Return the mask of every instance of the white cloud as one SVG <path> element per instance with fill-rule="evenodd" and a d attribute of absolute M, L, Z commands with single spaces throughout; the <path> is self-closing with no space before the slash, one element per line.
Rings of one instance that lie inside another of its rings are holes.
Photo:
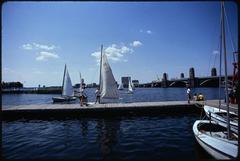
<path fill-rule="evenodd" d="M 42 51 L 38 54 L 40 55 L 36 57 L 36 60 L 39 61 L 46 61 L 46 60 L 59 58 L 59 56 L 57 54 L 44 51 Z"/>
<path fill-rule="evenodd" d="M 23 49 L 28 50 L 32 50 L 33 48 L 34 47 L 30 44 L 23 44 L 22 47 Z"/>
<path fill-rule="evenodd" d="M 36 59 L 38 61 L 46 61 L 46 60 L 59 58 L 60 57 L 56 54 L 52 52 L 48 52 L 51 50 L 54 50 L 58 48 L 60 48 L 53 45 L 46 45 L 35 43 L 26 43 L 28 44 L 23 44 L 22 47 L 24 50 L 35 50 L 33 51 L 37 50 L 38 51 Z"/>
<path fill-rule="evenodd" d="M 46 45 L 35 43 L 30 43 L 32 44 L 28 43 L 27 44 L 23 44 L 22 47 L 23 49 L 28 50 L 49 50 L 47 51 L 52 50 L 56 49 L 56 46 L 54 45 Z"/>
<path fill-rule="evenodd" d="M 121 61 L 126 62 L 126 59 L 123 59 L 125 54 L 132 53 L 134 50 L 124 45 L 119 46 L 115 44 L 113 44 L 104 49 L 105 54 L 107 55 L 108 59 L 116 62 L 117 61 Z M 100 58 L 101 52 L 100 51 L 95 51 L 97 52 L 93 52 L 91 55 L 96 58 L 97 62 L 99 63 L 100 62 Z"/>
<path fill-rule="evenodd" d="M 142 33 L 152 34 L 153 32 L 151 30 L 147 30 L 145 31 L 141 29 L 138 31 Z"/>
<path fill-rule="evenodd" d="M 146 34 L 152 34 L 152 31 L 150 30 L 145 31 L 148 33 Z"/>
<path fill-rule="evenodd" d="M 133 41 L 133 43 L 130 43 L 131 46 L 136 47 L 141 46 L 143 44 L 139 41 Z"/>
<path fill-rule="evenodd" d="M 36 49 L 50 50 L 52 50 L 56 48 L 54 45 L 47 46 L 49 45 L 40 45 L 42 44 L 33 43 L 33 45 L 34 45 Z"/>
<path fill-rule="evenodd" d="M 33 74 L 44 74 L 44 72 L 38 71 L 34 71 Z"/>

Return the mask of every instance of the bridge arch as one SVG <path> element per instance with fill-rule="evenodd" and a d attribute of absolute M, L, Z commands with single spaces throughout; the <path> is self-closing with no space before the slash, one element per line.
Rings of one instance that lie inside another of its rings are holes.
<path fill-rule="evenodd" d="M 176 81 L 172 82 L 169 86 L 170 87 L 186 87 L 186 84 L 189 82 L 185 81 Z"/>

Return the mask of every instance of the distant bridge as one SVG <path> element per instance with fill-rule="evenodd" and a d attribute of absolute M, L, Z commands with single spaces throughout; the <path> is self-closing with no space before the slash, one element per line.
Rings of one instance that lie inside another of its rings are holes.
<path fill-rule="evenodd" d="M 188 85 L 191 87 L 218 87 L 219 85 L 219 76 L 209 76 L 207 77 L 202 77 L 188 78 L 184 78 L 168 80 L 161 80 L 154 81 L 150 83 L 146 83 L 138 85 L 141 87 L 166 87 L 164 88 L 171 87 L 185 87 Z M 228 83 L 231 83 L 232 77 L 233 76 L 228 76 Z M 225 77 L 223 75 L 221 78 L 222 85 L 224 82 Z"/>

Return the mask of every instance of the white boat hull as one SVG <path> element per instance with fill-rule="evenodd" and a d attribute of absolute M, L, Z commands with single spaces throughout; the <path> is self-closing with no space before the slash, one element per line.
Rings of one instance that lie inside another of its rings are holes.
<path fill-rule="evenodd" d="M 221 135 L 219 134 L 223 132 L 214 132 L 200 131 L 198 127 L 201 125 L 199 124 L 210 124 L 210 122 L 209 120 L 196 120 L 193 126 L 193 130 L 195 137 L 197 141 L 204 150 L 216 159 L 233 159 L 237 157 L 238 147 L 237 143 L 239 142 L 236 140 L 229 140 L 221 136 Z M 218 124 L 212 121 L 212 123 L 211 124 L 214 126 Z"/>

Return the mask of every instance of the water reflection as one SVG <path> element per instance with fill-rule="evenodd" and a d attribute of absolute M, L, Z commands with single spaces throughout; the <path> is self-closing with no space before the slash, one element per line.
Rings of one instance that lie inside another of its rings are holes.
<path fill-rule="evenodd" d="M 80 125 L 82 136 L 85 138 L 87 138 L 88 132 L 88 121 L 87 121 L 84 119 L 80 121 Z"/>
<path fill-rule="evenodd" d="M 97 123 L 98 139 L 97 139 L 99 142 L 100 149 L 102 156 L 103 159 L 109 159 L 111 155 L 112 157 L 114 154 L 113 155 L 114 150 L 114 146 L 118 143 L 118 132 L 119 134 L 121 120 L 119 119 L 109 120 L 111 119 L 102 119 L 97 122 Z"/>

